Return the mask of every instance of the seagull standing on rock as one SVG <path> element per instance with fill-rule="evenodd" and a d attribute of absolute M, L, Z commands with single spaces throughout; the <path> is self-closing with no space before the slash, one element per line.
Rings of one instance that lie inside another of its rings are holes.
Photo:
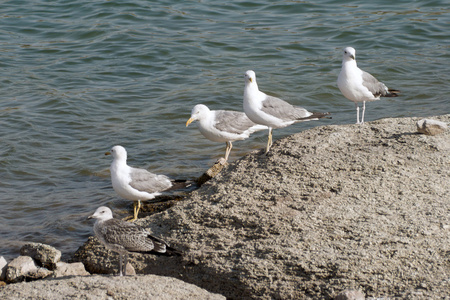
<path fill-rule="evenodd" d="M 380 100 L 380 97 L 396 97 L 400 94 L 398 90 L 392 90 L 387 88 L 386 85 L 379 81 L 373 76 L 357 67 L 355 49 L 351 47 L 348 47 L 344 49 L 341 71 L 338 77 L 337 84 L 340 90 L 344 96 L 355 103 L 357 115 L 357 124 L 364 124 L 365 104 L 366 101 L 371 101 Z M 363 107 L 362 111 L 361 122 L 359 120 L 359 108 L 358 103 L 363 101 Z"/>
<path fill-rule="evenodd" d="M 163 241 L 151 235 L 148 230 L 135 224 L 118 219 L 114 219 L 112 212 L 108 207 L 102 206 L 97 209 L 94 214 L 88 217 L 90 219 L 96 219 L 94 226 L 94 233 L 99 240 L 106 248 L 118 253 L 119 255 L 119 276 L 126 275 L 126 266 L 129 252 L 142 253 L 156 253 L 170 255 L 181 255 L 181 252 L 169 246 Z"/>
<path fill-rule="evenodd" d="M 251 133 L 261 130 L 267 129 L 267 126 L 259 125 L 251 121 L 243 112 L 224 110 L 210 110 L 206 105 L 200 104 L 196 104 L 192 110 L 190 119 L 186 123 L 186 128 L 191 122 L 198 121 L 197 125 L 200 132 L 209 140 L 217 142 L 225 142 L 226 144 L 225 161 L 227 161 L 232 147 L 232 142 L 238 140 L 243 140 L 249 137 Z"/>
<path fill-rule="evenodd" d="M 245 82 L 243 106 L 245 114 L 247 115 L 249 119 L 258 124 L 268 126 L 269 130 L 268 141 L 265 153 L 268 153 L 272 144 L 272 135 L 273 129 L 285 127 L 298 122 L 317 120 L 327 116 L 331 113 L 312 113 L 301 107 L 292 105 L 281 99 L 271 96 L 259 91 L 256 79 L 255 71 L 249 70 L 245 74 Z"/>
<path fill-rule="evenodd" d="M 124 147 L 118 145 L 113 147 L 110 151 L 105 153 L 105 155 L 113 155 L 113 160 L 110 167 L 111 179 L 113 188 L 118 195 L 126 199 L 134 201 L 134 213 L 132 221 L 136 221 L 141 205 L 141 200 L 149 200 L 162 193 L 159 193 L 172 187 L 172 182 L 167 176 L 154 174 L 144 169 L 134 168 L 127 165 L 127 152 Z"/>

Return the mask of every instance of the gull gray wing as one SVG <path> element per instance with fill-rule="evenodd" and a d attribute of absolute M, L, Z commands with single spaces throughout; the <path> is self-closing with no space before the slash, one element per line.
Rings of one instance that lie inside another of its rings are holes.
<path fill-rule="evenodd" d="M 285 101 L 281 99 L 271 96 L 267 96 L 267 98 L 263 101 L 261 110 L 266 113 L 270 115 L 274 116 L 282 120 L 287 121 L 299 120 L 300 119 L 307 118 L 312 115 L 312 114 L 305 109 L 301 107 L 292 105 Z"/>
<path fill-rule="evenodd" d="M 130 186 L 140 191 L 144 191 L 150 193 L 154 193 L 166 190 L 172 186 L 172 184 L 170 180 L 167 176 L 163 175 L 159 175 L 151 173 L 144 169 L 132 168 L 130 174 L 131 179 Z"/>
<path fill-rule="evenodd" d="M 215 123 L 214 125 L 218 130 L 231 133 L 237 134 L 241 134 L 248 130 L 252 127 L 257 125 L 248 118 L 245 113 L 236 111 L 232 111 L 218 110 L 215 114 Z"/>
<path fill-rule="evenodd" d="M 368 73 L 364 71 L 362 71 L 362 77 L 363 83 L 362 83 L 375 97 L 384 96 L 388 94 L 389 94 L 388 87 L 387 89 L 386 85 L 381 82 L 378 81 L 375 77 Z"/>
<path fill-rule="evenodd" d="M 152 250 L 155 248 L 152 240 L 147 238 L 149 232 L 143 228 L 133 223 L 127 222 L 117 219 L 111 219 L 104 222 L 100 228 L 100 232 L 101 236 L 106 243 L 110 245 L 113 249 L 117 251 L 123 249 L 128 251 L 137 252 L 147 252 Z"/>

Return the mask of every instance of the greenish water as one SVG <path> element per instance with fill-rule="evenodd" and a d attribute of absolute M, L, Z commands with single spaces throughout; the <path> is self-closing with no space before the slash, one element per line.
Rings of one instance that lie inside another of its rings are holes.
<path fill-rule="evenodd" d="M 344 46 L 353 46 L 357 51 L 358 65 L 391 87 L 402 90 L 402 96 L 367 104 L 366 121 L 389 117 L 426 116 L 450 113 L 449 88 L 449 1 L 271 1 L 132 1 L 128 0 L 94 1 L 0 1 L 0 204 L 0 254 L 9 258 L 17 255 L 23 241 L 48 243 L 60 249 L 67 255 L 76 250 L 92 232 L 92 223 L 85 218 L 102 204 L 115 210 L 132 204 L 116 196 L 107 173 L 111 158 L 103 155 L 114 144 L 124 145 L 129 153 L 129 164 L 181 179 L 195 178 L 224 154 L 224 145 L 205 140 L 194 126 L 184 127 L 194 104 L 203 103 L 214 109 L 242 110 L 243 74 L 248 69 L 255 70 L 261 90 L 313 111 L 329 111 L 334 116 L 332 120 L 302 123 L 275 131 L 275 139 L 319 125 L 355 123 L 354 104 L 343 97 L 336 86 Z M 265 147 L 267 132 L 261 132 L 245 141 L 236 142 L 230 157 L 231 162 L 251 150 Z"/>

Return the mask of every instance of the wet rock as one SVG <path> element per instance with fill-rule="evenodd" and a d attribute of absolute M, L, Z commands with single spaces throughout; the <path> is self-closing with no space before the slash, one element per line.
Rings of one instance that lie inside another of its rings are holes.
<path fill-rule="evenodd" d="M 49 300 L 70 299 L 87 299 L 96 300 L 113 299 L 117 300 L 136 299 L 184 300 L 185 299 L 196 299 L 225 300 L 226 298 L 220 295 L 211 293 L 194 285 L 186 283 L 180 280 L 173 278 L 152 275 L 140 276 L 126 276 L 122 277 L 114 276 L 98 276 L 87 276 L 63 278 L 57 278 L 49 280 L 43 280 L 25 283 L 10 284 L 0 289 L 0 299 L 45 299 Z"/>
<path fill-rule="evenodd" d="M 437 135 L 442 133 L 446 131 L 447 129 L 447 124 L 444 122 L 428 119 L 424 119 L 420 120 L 416 123 L 418 132 L 428 135 Z"/>
<path fill-rule="evenodd" d="M 228 164 L 225 160 L 224 158 L 220 158 L 216 163 L 197 179 L 197 185 L 200 186 L 202 185 L 209 180 L 213 178 L 222 171 L 223 168 Z"/>
<path fill-rule="evenodd" d="M 335 300 L 363 300 L 365 299 L 364 295 L 365 294 L 358 290 L 345 290 L 337 295 L 334 299 Z"/>
<path fill-rule="evenodd" d="M 72 276 L 85 276 L 90 275 L 90 273 L 86 271 L 84 266 L 81 262 L 75 263 L 71 263 L 60 262 L 56 263 L 56 268 L 54 272 L 53 277 L 59 278 L 57 277 Z"/>
<path fill-rule="evenodd" d="M 20 254 L 23 256 L 29 256 L 36 260 L 40 265 L 53 271 L 56 267 L 56 263 L 60 261 L 61 253 L 62 252 L 51 246 L 39 243 L 26 243 L 20 250 Z"/>
<path fill-rule="evenodd" d="M 92 274 L 119 274 L 119 255 L 116 253 L 107 249 L 99 242 L 97 238 L 93 237 L 89 237 L 85 244 L 76 251 L 73 258 L 70 262 L 80 262 L 84 265 L 86 270 Z M 140 221 L 138 219 L 136 222 Z"/>
<path fill-rule="evenodd" d="M 5 280 L 6 272 L 7 263 L 6 259 L 2 256 L 0 256 L 0 280 L 4 281 Z"/>
<path fill-rule="evenodd" d="M 35 262 L 31 257 L 27 256 L 19 256 L 11 261 L 8 265 L 6 271 L 6 281 L 14 283 L 14 282 L 18 282 L 22 281 L 26 279 L 27 275 L 37 271 L 38 267 Z"/>

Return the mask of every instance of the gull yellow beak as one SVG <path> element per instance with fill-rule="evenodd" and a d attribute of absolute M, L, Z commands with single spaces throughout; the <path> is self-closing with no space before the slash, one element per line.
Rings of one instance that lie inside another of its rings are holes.
<path fill-rule="evenodd" d="M 195 121 L 192 117 L 191 118 L 190 117 L 186 123 L 186 127 L 188 127 L 188 125 L 192 123 L 194 121 Z"/>
<path fill-rule="evenodd" d="M 250 77 L 249 76 L 249 81 L 252 82 L 252 78 Z"/>
<path fill-rule="evenodd" d="M 354 55 L 350 55 L 350 59 L 351 57 L 354 61 L 355 60 L 355 56 Z"/>
<path fill-rule="evenodd" d="M 111 152 L 107 151 L 109 152 L 105 152 L 105 155 L 111 155 Z"/>

